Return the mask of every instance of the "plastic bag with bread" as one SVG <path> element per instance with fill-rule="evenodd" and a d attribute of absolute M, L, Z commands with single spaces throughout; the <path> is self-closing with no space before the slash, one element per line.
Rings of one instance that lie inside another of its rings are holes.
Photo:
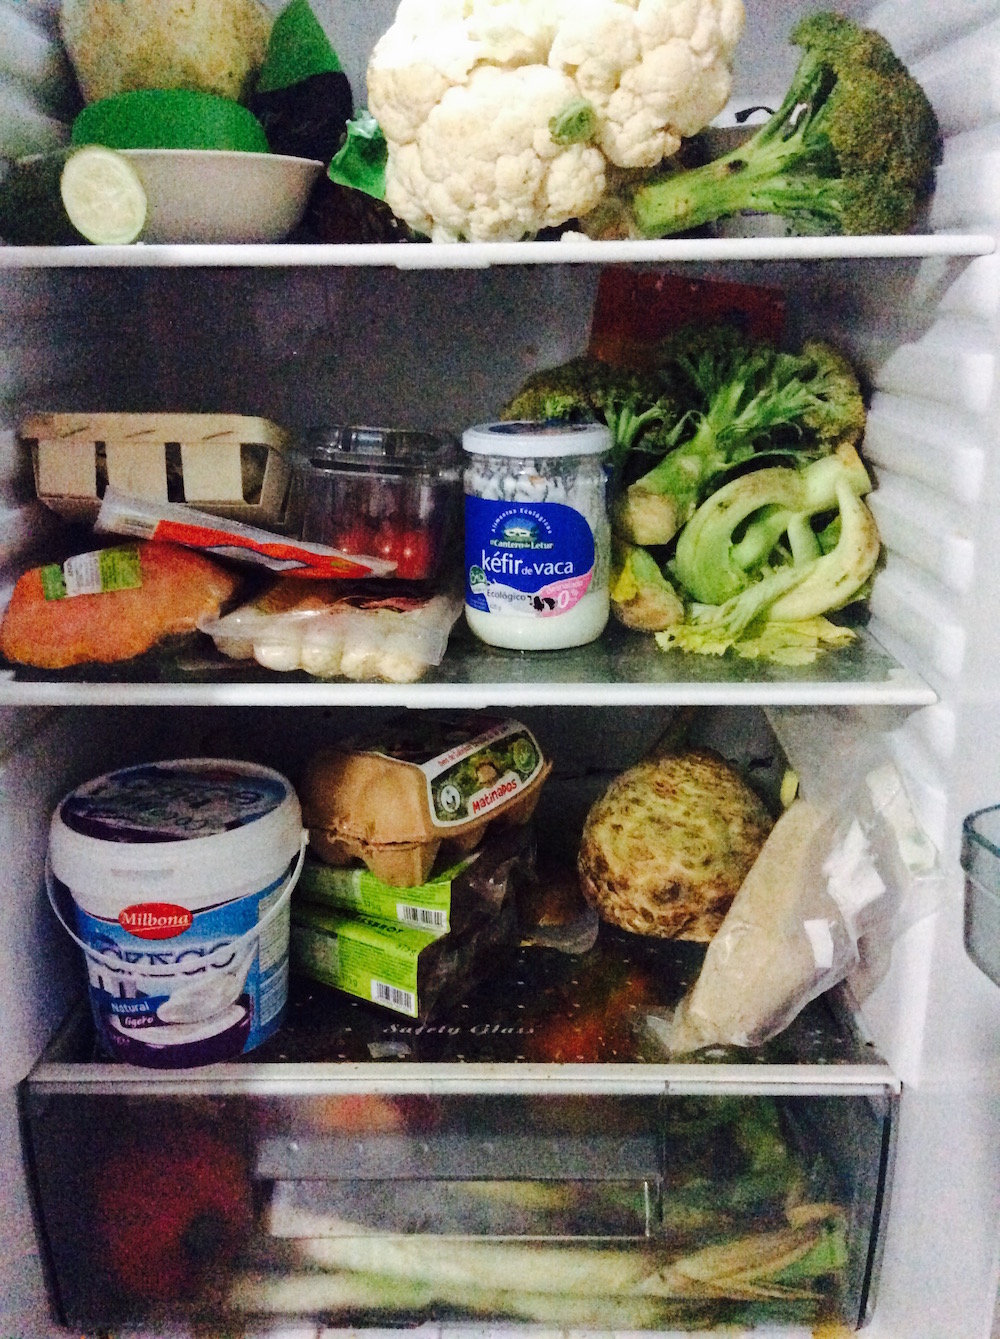
<path fill-rule="evenodd" d="M 872 860 L 865 835 L 856 819 L 839 832 L 837 816 L 828 808 L 797 797 L 776 822 L 708 948 L 698 978 L 667 1023 L 652 1022 L 671 1054 L 685 1054 L 713 1045 L 756 1047 L 781 1032 L 810 1001 L 844 979 L 859 960 L 858 942 L 867 910 L 882 897 L 887 889 Z"/>
<path fill-rule="evenodd" d="M 910 927 L 939 908 L 948 886 L 935 845 L 924 829 L 891 754 L 894 738 L 863 727 L 855 713 L 833 707 L 781 710 L 768 717 L 787 766 L 780 794 L 784 810 L 768 834 L 707 949 L 698 978 L 671 1015 L 647 1014 L 650 1031 L 672 1056 L 714 1046 L 756 1047 L 782 1032 L 813 999 L 843 982 L 860 1004 L 877 988 L 889 965 L 895 940 Z M 799 792 L 799 778 L 807 778 L 807 788 Z"/>

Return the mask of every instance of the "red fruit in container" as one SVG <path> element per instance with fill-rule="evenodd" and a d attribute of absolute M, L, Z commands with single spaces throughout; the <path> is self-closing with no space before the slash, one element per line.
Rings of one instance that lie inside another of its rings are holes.
<path fill-rule="evenodd" d="M 460 445 L 455 435 L 418 430 L 335 425 L 307 432 L 300 449 L 290 453 L 295 478 L 293 511 L 298 515 L 302 540 L 331 544 L 346 552 L 382 557 L 397 562 L 396 575 L 405 580 L 431 580 L 436 577 L 448 534 L 459 524 L 462 490 Z"/>
<path fill-rule="evenodd" d="M 372 528 L 362 519 L 357 519 L 342 529 L 338 529 L 335 533 L 334 546 L 349 554 L 374 556 L 376 552 L 375 547 L 375 534 Z"/>
<path fill-rule="evenodd" d="M 399 533 L 391 522 L 386 519 L 379 527 L 374 537 L 374 554 L 388 561 L 397 561 L 400 544 L 400 538 Z"/>
<path fill-rule="evenodd" d="M 397 577 L 409 580 L 418 580 L 427 577 L 433 568 L 436 557 L 434 541 L 428 531 L 420 528 L 412 528 L 403 531 L 400 536 L 395 555 Z"/>
<path fill-rule="evenodd" d="M 230 1263 L 247 1240 L 253 1224 L 251 1181 L 242 1155 L 222 1139 L 207 1131 L 178 1131 L 177 1144 L 157 1142 L 161 1136 L 151 1136 L 150 1142 L 133 1138 L 117 1147 L 96 1172 L 94 1229 L 101 1244 L 101 1256 L 119 1288 L 130 1296 L 149 1301 L 188 1300 Z"/>

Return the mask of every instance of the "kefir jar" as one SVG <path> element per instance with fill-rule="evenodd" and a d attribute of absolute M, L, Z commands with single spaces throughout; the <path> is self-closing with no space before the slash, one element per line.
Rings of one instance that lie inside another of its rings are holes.
<path fill-rule="evenodd" d="M 605 628 L 609 613 L 610 533 L 606 493 L 611 434 L 603 424 L 500 422 L 473 426 L 463 433 L 465 512 L 465 615 L 473 634 L 493 646 L 523 650 L 554 650 L 582 645 L 597 639 Z"/>

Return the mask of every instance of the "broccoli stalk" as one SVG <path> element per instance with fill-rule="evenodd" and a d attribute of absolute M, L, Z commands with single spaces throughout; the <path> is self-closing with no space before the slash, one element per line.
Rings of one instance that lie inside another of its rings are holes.
<path fill-rule="evenodd" d="M 626 488 L 615 507 L 615 527 L 622 537 L 641 546 L 667 545 L 692 515 L 715 478 L 751 458 L 775 452 L 803 457 L 828 453 L 841 441 L 856 442 L 863 430 L 866 412 L 860 387 L 850 364 L 827 344 L 808 341 L 799 355 L 779 351 L 768 344 L 751 342 L 732 327 L 720 325 L 679 332 L 665 347 L 665 372 L 680 402 L 693 406 L 683 420 L 674 425 L 672 437 L 682 436 L 685 423 L 696 422 L 694 434 L 663 456 L 657 465 Z"/>
<path fill-rule="evenodd" d="M 790 41 L 804 50 L 790 87 L 780 107 L 745 144 L 708 164 L 646 183 L 635 192 L 631 204 L 639 234 L 648 237 L 667 237 L 746 210 L 783 216 L 795 232 L 827 234 L 889 234 L 909 231 L 931 186 L 939 148 L 939 123 L 925 94 L 881 35 L 834 13 L 817 13 L 804 18 L 793 29 Z"/>
<path fill-rule="evenodd" d="M 626 543 L 615 537 L 613 543 L 610 595 L 612 610 L 618 620 L 627 627 L 641 631 L 659 631 L 684 619 L 684 605 L 673 585 L 664 575 L 656 559 L 644 548 Z"/>
<path fill-rule="evenodd" d="M 799 567 L 821 556 L 821 541 L 812 528 L 812 517 L 837 509 L 839 488 L 846 483 L 859 497 L 870 491 L 870 479 L 854 447 L 845 443 L 835 454 L 817 460 L 800 470 L 776 467 L 759 470 L 731 481 L 708 497 L 679 535 L 673 562 L 673 573 L 689 595 L 705 605 L 720 605 L 753 583 L 779 543 L 786 540 L 793 565 Z"/>
<path fill-rule="evenodd" d="M 875 570 L 881 547 L 875 520 L 859 496 L 857 478 L 850 462 L 844 464 L 842 476 L 834 482 L 834 495 L 839 514 L 839 535 L 833 548 L 813 554 L 810 547 L 804 560 L 791 559 L 773 567 L 766 567 L 738 593 L 716 605 L 696 603 L 689 607 L 687 620 L 655 634 L 661 649 L 679 648 L 703 654 L 720 655 L 731 649 L 743 657 L 764 658 L 787 664 L 805 664 L 814 659 L 822 646 L 845 645 L 854 638 L 850 629 L 836 627 L 823 616 L 853 600 Z M 717 504 L 715 494 L 705 506 L 730 504 L 739 509 L 739 493 L 752 488 L 757 503 L 767 505 L 763 491 L 768 474 L 784 475 L 787 471 L 767 469 L 736 479 L 719 491 L 728 494 Z M 767 513 L 761 518 L 765 532 L 773 513 Z M 779 495 L 776 508 L 785 507 Z"/>

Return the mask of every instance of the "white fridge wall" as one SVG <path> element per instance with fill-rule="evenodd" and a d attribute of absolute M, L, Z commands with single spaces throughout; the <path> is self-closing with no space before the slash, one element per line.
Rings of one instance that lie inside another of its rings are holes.
<path fill-rule="evenodd" d="M 892 1206 L 873 1339 L 983 1339 L 990 1333 L 1000 1234 L 1000 993 L 966 958 L 961 939 L 962 885 L 956 857 L 962 814 L 1000 799 L 1000 646 L 992 593 L 1000 587 L 1000 553 L 993 500 L 1000 486 L 996 362 L 1000 339 L 1000 263 L 989 258 L 686 268 L 787 287 L 793 332 L 839 336 L 864 368 L 874 390 L 866 452 L 882 489 L 875 502 L 890 554 L 872 600 L 874 626 L 883 642 L 935 686 L 941 702 L 904 718 L 882 711 L 860 718 L 859 727 L 881 732 L 903 768 L 918 814 L 941 848 L 946 877 L 942 911 L 912 928 L 894 948 L 890 972 L 864 1004 L 873 1032 L 906 1084 Z M 457 428 L 491 414 L 527 371 L 579 352 L 586 341 L 597 270 L 578 265 L 411 275 L 393 270 L 0 271 L 0 605 L 17 570 L 49 539 L 52 518 L 36 505 L 13 429 L 23 411 L 48 408 L 223 409 L 267 415 L 292 426 L 337 419 L 398 421 Z M 48 918 L 39 878 L 49 811 L 65 788 L 121 759 L 179 751 L 192 732 L 211 739 L 211 719 L 152 709 L 126 713 L 94 709 L 0 713 L 0 836 L 4 897 L 0 936 L 0 1004 L 4 1021 L 0 1126 L 0 1241 L 0 1334 L 51 1335 L 15 1133 L 14 1088 L 62 1010 L 78 966 Z M 1000 3 L 889 0 L 870 19 L 888 35 L 933 95 L 949 137 L 930 223 L 938 228 L 1000 231 L 1000 98 L 994 76 L 1000 57 Z M 54 4 L 0 2 L 0 116 L 59 137 L 60 96 L 52 80 L 51 45 L 14 32 L 25 15 L 51 34 Z M 780 95 L 796 63 L 783 35 L 804 6 L 748 0 L 749 22 L 734 89 L 733 106 Z M 313 0 L 361 102 L 366 54 L 394 13 L 392 0 L 363 4 Z M 218 729 L 224 739 L 242 724 L 230 719 Z"/>
<path fill-rule="evenodd" d="M 1000 1196 L 1000 1106 L 995 1099 L 1000 1062 L 1000 991 L 970 963 L 962 943 L 963 881 L 957 861 L 963 815 L 1000 800 L 998 642 L 994 595 L 1000 575 L 995 500 L 1000 477 L 996 423 L 1000 313 L 997 260 L 993 255 L 959 266 L 929 260 L 919 267 L 884 267 L 881 282 L 846 286 L 838 297 L 832 272 L 811 289 L 808 319 L 818 330 L 830 315 L 870 377 L 874 392 L 865 448 L 879 486 L 872 503 L 891 554 L 871 600 L 875 635 L 933 683 L 941 701 L 897 725 L 891 741 L 919 812 L 942 852 L 946 883 L 941 914 L 914 927 L 894 948 L 892 970 L 864 1007 L 877 1037 L 893 1039 L 887 1053 L 906 1085 L 885 1259 L 873 1335 L 982 1336 L 993 1330 Z M 993 191 L 998 108 L 994 76 L 997 5 L 923 6 L 900 3 L 880 5 L 872 19 L 895 43 L 935 99 L 948 140 L 931 222 L 945 228 L 974 222 L 995 232 L 999 213 Z"/>

